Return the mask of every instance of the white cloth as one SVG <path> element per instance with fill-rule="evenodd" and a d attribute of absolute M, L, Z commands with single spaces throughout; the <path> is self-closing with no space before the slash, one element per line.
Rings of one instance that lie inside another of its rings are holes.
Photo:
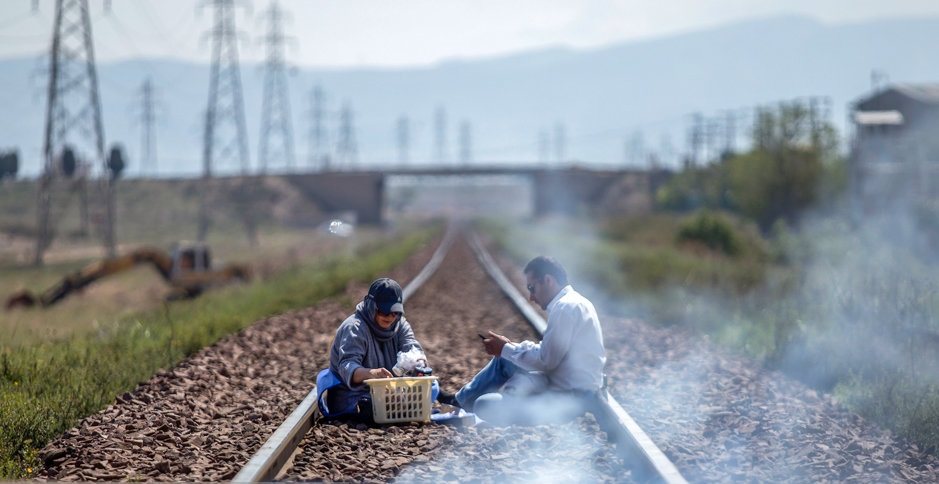
<path fill-rule="evenodd" d="M 540 343 L 528 341 L 506 344 L 503 348 L 501 357 L 525 370 L 543 372 L 547 377 L 551 388 L 559 390 L 598 390 L 602 385 L 602 374 L 606 359 L 601 327 L 593 304 L 567 284 L 546 307 L 548 315 L 546 330 Z"/>

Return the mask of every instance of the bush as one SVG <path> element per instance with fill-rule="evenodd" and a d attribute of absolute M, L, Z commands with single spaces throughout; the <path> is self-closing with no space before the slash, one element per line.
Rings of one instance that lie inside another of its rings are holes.
<path fill-rule="evenodd" d="M 700 243 L 712 250 L 720 252 L 730 256 L 737 256 L 741 250 L 741 244 L 732 226 L 724 219 L 718 215 L 707 211 L 702 211 L 687 222 L 681 225 L 676 236 L 676 240 L 679 244 L 692 243 Z"/>

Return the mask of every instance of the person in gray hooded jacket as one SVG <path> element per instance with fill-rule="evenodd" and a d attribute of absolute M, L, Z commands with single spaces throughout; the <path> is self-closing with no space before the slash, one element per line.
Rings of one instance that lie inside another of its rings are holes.
<path fill-rule="evenodd" d="M 341 381 L 327 392 L 326 402 L 331 414 L 357 416 L 365 420 L 371 420 L 371 400 L 368 386 L 363 380 L 377 378 L 391 378 L 395 376 L 391 371 L 397 362 L 398 352 L 406 352 L 416 347 L 423 351 L 404 315 L 402 291 L 398 282 L 388 278 L 381 278 L 374 281 L 365 297 L 355 308 L 355 313 L 349 316 L 338 328 L 330 350 L 329 371 Z"/>

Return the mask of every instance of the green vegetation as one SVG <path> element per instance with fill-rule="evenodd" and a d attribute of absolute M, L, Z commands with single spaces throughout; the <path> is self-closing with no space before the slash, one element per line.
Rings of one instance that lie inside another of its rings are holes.
<path fill-rule="evenodd" d="M 752 150 L 741 154 L 728 153 L 702 166 L 686 166 L 654 194 L 658 212 L 634 217 L 615 217 L 599 220 L 543 220 L 526 227 L 487 221 L 488 230 L 521 264 L 537 253 L 552 254 L 564 261 L 581 290 L 608 308 L 658 324 L 681 324 L 832 395 L 862 415 L 935 451 L 939 448 L 939 344 L 939 280 L 936 256 L 928 251 L 939 238 L 939 212 L 933 203 L 920 203 L 908 214 L 892 214 L 854 227 L 840 211 L 846 180 L 846 162 L 836 153 L 837 138 L 832 126 L 816 122 L 809 107 L 793 102 L 758 111 Z"/>
<path fill-rule="evenodd" d="M 350 280 L 367 281 L 395 266 L 439 232 L 439 227 L 408 230 L 408 235 L 384 238 L 349 251 L 339 251 L 316 259 L 300 261 L 288 270 L 272 274 L 263 282 L 210 292 L 195 300 L 178 302 L 132 315 L 99 314 L 99 329 L 91 333 L 77 333 L 68 338 L 44 343 L 1 348 L 0 358 L 0 479 L 21 479 L 33 476 L 39 465 L 37 449 L 75 424 L 78 420 L 99 410 L 112 402 L 115 396 L 130 390 L 162 368 L 169 368 L 200 349 L 265 317 L 313 304 L 319 300 L 339 294 Z"/>
<path fill-rule="evenodd" d="M 732 211 L 755 222 L 766 233 L 778 220 L 794 226 L 806 210 L 822 202 L 830 204 L 845 186 L 845 161 L 837 153 L 837 135 L 832 125 L 815 121 L 811 107 L 798 102 L 793 102 L 758 110 L 753 134 L 753 149 L 741 154 L 725 153 L 718 159 L 701 167 L 689 166 L 656 193 L 656 203 L 661 209 L 685 211 L 704 208 Z"/>
<path fill-rule="evenodd" d="M 691 220 L 680 227 L 676 237 L 678 243 L 700 243 L 712 250 L 718 251 L 728 256 L 736 256 L 740 250 L 740 244 L 732 228 L 726 220 L 719 216 L 705 211 L 698 214 Z"/>
<path fill-rule="evenodd" d="M 520 265 L 536 254 L 552 254 L 565 263 L 577 288 L 610 311 L 662 325 L 685 325 L 724 345 L 832 395 L 853 410 L 904 437 L 910 438 L 931 449 L 939 449 L 939 361 L 935 356 L 939 348 L 939 278 L 934 263 L 925 262 L 900 247 L 879 242 L 877 232 L 862 236 L 834 219 L 794 233 L 777 224 L 771 239 L 763 240 L 751 224 L 731 214 L 721 214 L 720 230 L 698 230 L 712 225 L 716 214 L 705 212 L 687 215 L 661 214 L 603 220 L 598 231 L 583 221 L 553 220 L 521 225 L 491 220 L 482 225 Z M 693 233 L 720 233 L 719 241 L 730 236 L 739 246 L 735 255 L 682 242 L 690 226 Z"/>

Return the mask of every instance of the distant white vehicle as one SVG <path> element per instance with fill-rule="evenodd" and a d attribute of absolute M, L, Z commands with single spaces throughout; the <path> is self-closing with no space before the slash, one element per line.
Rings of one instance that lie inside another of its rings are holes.
<path fill-rule="evenodd" d="M 329 233 L 339 236 L 343 237 L 347 237 L 353 235 L 354 231 L 354 225 L 343 221 L 338 219 L 334 219 L 329 222 L 328 229 Z"/>

